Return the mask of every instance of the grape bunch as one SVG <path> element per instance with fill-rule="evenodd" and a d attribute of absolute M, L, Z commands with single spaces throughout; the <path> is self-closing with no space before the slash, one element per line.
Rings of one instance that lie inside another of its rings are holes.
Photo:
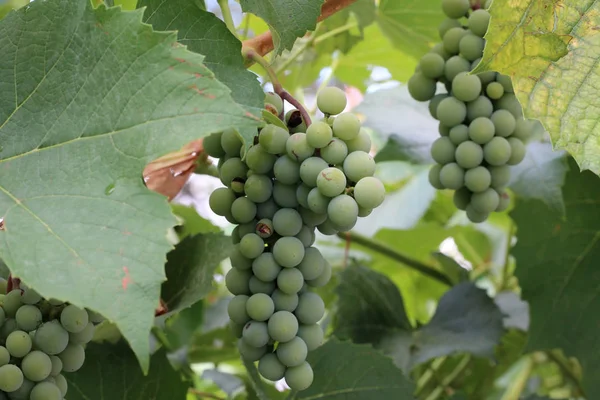
<path fill-rule="evenodd" d="M 230 257 L 232 266 L 225 278 L 227 288 L 234 295 L 228 306 L 231 327 L 239 339 L 238 346 L 242 357 L 251 362 L 258 361 L 258 370 L 264 378 L 274 381 L 284 378 L 291 389 L 304 390 L 313 382 L 313 370 L 306 360 L 307 353 L 321 346 L 324 332 L 318 323 L 325 314 L 324 300 L 309 289 L 323 287 L 331 277 L 331 266 L 314 245 L 316 228 L 326 236 L 352 229 L 358 218 L 366 216 L 383 202 L 385 195 L 384 185 L 374 176 L 375 162 L 369 154 L 371 139 L 353 113 L 342 113 L 348 103 L 344 92 L 332 86 L 322 90 L 317 97 L 317 105 L 326 117 L 307 126 L 299 110 L 293 109 L 283 115 L 283 101 L 277 94 L 269 93 L 266 98 L 266 109 L 284 118 L 280 123 L 267 124 L 261 129 L 247 153 L 237 132 L 229 130 L 204 138 L 204 149 L 212 157 L 219 158 L 218 166 L 221 180 L 225 187 L 215 189 L 208 200 L 212 210 L 237 225 L 231 234 L 236 247 Z"/>
<path fill-rule="evenodd" d="M 408 82 L 408 89 L 412 97 L 419 101 L 429 101 L 429 110 L 432 116 L 438 120 L 440 137 L 432 144 L 431 154 L 436 164 L 430 169 L 429 180 L 432 186 L 439 190 L 448 189 L 455 190 L 453 199 L 456 207 L 465 211 L 471 221 L 477 223 L 485 221 L 491 212 L 505 210 L 509 204 L 509 197 L 506 191 L 510 178 L 510 166 L 518 164 L 523 160 L 526 151 L 524 143 L 529 137 L 537 121 L 524 119 L 522 108 L 515 95 L 510 77 L 494 72 L 486 72 L 475 75 L 468 74 L 481 60 L 485 43 L 483 38 L 488 28 L 490 15 L 486 9 L 471 10 L 469 0 L 442 0 L 442 9 L 448 18 L 439 25 L 439 32 L 442 42 L 435 45 L 430 52 L 422 57 L 414 74 Z M 438 81 L 445 86 L 447 93 L 436 93 Z"/>
<path fill-rule="evenodd" d="M 85 346 L 93 337 L 96 323 L 102 322 L 102 317 L 95 313 L 57 300 L 45 300 L 31 288 L 23 285 L 0 296 L 0 398 L 19 400 L 62 400 L 67 392 L 67 381 L 62 373 L 76 371 L 82 367 L 85 359 Z"/>

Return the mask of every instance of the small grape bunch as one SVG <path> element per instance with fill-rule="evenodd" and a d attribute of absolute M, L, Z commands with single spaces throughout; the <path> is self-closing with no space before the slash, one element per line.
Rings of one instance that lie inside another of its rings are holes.
<path fill-rule="evenodd" d="M 8 293 L 0 295 L 0 391 L 7 399 L 54 400 L 61 400 L 66 396 L 68 385 L 63 373 L 78 371 L 85 361 L 85 345 L 92 340 L 96 324 L 104 319 L 94 312 L 55 300 L 44 300 L 36 291 L 21 284 L 20 288 L 13 289 Z"/>
<path fill-rule="evenodd" d="M 343 91 L 333 86 L 322 90 L 317 97 L 318 108 L 325 114 L 324 118 L 307 126 L 299 110 L 293 109 L 283 115 L 283 101 L 275 94 L 267 94 L 267 107 L 273 114 L 283 116 L 282 124 L 267 124 L 260 130 L 251 147 L 246 151 L 240 138 L 233 129 L 204 138 L 204 149 L 211 156 L 219 159 L 218 166 L 223 187 L 214 190 L 209 199 L 210 208 L 236 225 L 231 236 L 235 246 L 230 258 L 232 267 L 226 275 L 225 284 L 234 296 L 228 306 L 231 328 L 239 339 L 238 348 L 243 358 L 252 362 L 258 361 L 258 371 L 265 378 L 274 382 L 283 378 L 293 390 L 305 390 L 313 382 L 313 370 L 306 360 L 308 353 L 323 344 L 324 334 L 319 322 L 325 314 L 324 301 L 310 289 L 326 286 L 332 274 L 331 266 L 314 245 L 316 229 L 327 236 L 352 229 L 359 218 L 366 216 L 383 202 L 385 195 L 384 185 L 374 176 L 375 162 L 369 154 L 371 146 L 370 136 L 361 126 L 359 119 L 353 113 L 343 113 L 348 101 Z"/>
<path fill-rule="evenodd" d="M 447 17 L 439 26 L 439 34 L 442 42 L 434 46 L 431 51 L 422 57 L 414 74 L 408 82 L 408 89 L 412 97 L 419 101 L 429 101 L 429 110 L 433 118 L 438 119 L 440 137 L 432 144 L 431 155 L 436 164 L 430 169 L 429 180 L 432 186 L 439 190 L 448 189 L 454 190 L 454 205 L 465 212 L 470 221 L 477 223 L 485 221 L 491 213 L 504 211 L 511 201 L 506 190 L 510 180 L 510 167 L 521 162 L 526 154 L 525 143 L 540 122 L 525 119 L 520 105 L 515 95 L 510 77 L 494 72 L 486 72 L 474 75 L 469 74 L 481 60 L 485 43 L 483 38 L 487 31 L 491 14 L 485 9 L 472 10 L 468 0 L 442 0 L 442 8 Z M 438 81 L 445 85 L 446 93 L 436 93 Z M 490 6 L 487 0 L 485 8 Z"/>

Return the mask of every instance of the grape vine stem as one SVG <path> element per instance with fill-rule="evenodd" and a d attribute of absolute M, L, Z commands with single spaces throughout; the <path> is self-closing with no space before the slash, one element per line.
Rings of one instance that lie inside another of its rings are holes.
<path fill-rule="evenodd" d="M 452 282 L 446 275 L 430 266 L 419 261 L 411 258 L 399 252 L 399 251 L 392 247 L 377 241 L 354 232 L 341 232 L 336 235 L 340 238 L 366 247 L 403 264 L 439 282 L 448 286 L 452 286 Z"/>

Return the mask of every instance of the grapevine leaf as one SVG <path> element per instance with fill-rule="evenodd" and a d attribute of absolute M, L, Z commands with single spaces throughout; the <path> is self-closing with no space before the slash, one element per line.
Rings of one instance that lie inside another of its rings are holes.
<path fill-rule="evenodd" d="M 188 236 L 204 233 L 217 233 L 221 231 L 221 229 L 213 224 L 208 220 L 199 215 L 195 208 L 177 204 L 172 204 L 171 207 L 174 214 L 181 219 L 181 224 L 176 227 L 178 235 L 182 239 Z"/>
<path fill-rule="evenodd" d="M 0 21 L 0 141 L 0 168 L 3 177 L 0 188 L 0 215 L 4 220 L 4 231 L 0 231 L 0 256 L 14 273 L 47 298 L 56 298 L 96 310 L 115 323 L 133 348 L 144 370 L 148 368 L 148 335 L 159 300 L 160 285 L 165 278 L 164 268 L 165 254 L 171 249 L 165 233 L 176 223 L 165 198 L 148 190 L 143 184 L 141 173 L 147 162 L 192 140 L 231 127 L 258 126 L 258 121 L 242 109 L 230 98 L 229 91 L 202 63 L 202 57 L 176 44 L 176 33 L 159 33 L 141 22 L 143 11 L 122 12 L 119 8 L 92 7 L 88 0 L 35 1 Z"/>
<path fill-rule="evenodd" d="M 322 5 L 325 0 L 307 0 L 300 2 L 293 0 L 241 0 L 240 3 L 244 12 L 249 12 L 263 19 L 269 26 L 272 34 L 275 51 L 275 55 L 280 55 L 285 49 L 290 50 L 297 38 L 304 36 L 307 31 L 311 31 L 315 29 L 317 20 L 320 14 Z"/>
<path fill-rule="evenodd" d="M 540 120 L 550 134 L 555 149 L 565 149 L 574 157 L 582 170 L 589 169 L 598 175 L 600 171 L 600 128 L 596 122 L 599 116 L 597 107 L 596 84 L 599 75 L 598 62 L 600 58 L 600 39 L 597 34 L 597 28 L 600 24 L 600 5 L 591 0 L 576 2 L 542 1 L 494 2 L 491 7 L 491 24 L 485 36 L 487 42 L 483 58 L 475 71 L 494 70 L 511 76 L 517 97 L 522 104 L 526 116 Z"/>
<path fill-rule="evenodd" d="M 81 369 L 74 373 L 65 374 L 69 387 L 68 398 L 75 400 L 86 400 L 99 398 L 99 389 L 102 398 L 136 400 L 159 399 L 185 399 L 189 384 L 182 380 L 180 374 L 173 370 L 167 359 L 164 351 L 160 350 L 153 355 L 151 359 L 152 363 L 148 375 L 144 376 L 138 367 L 136 359 L 134 355 L 125 343 L 121 342 L 115 345 L 90 343 L 86 348 L 86 361 Z"/>
<path fill-rule="evenodd" d="M 577 357 L 582 364 L 584 373 L 583 384 L 588 398 L 598 398 L 600 394 L 600 381 L 594 378 L 600 374 L 600 354 L 590 350 L 597 341 L 597 331 L 593 311 L 600 307 L 597 284 L 600 274 L 598 263 L 600 256 L 600 216 L 598 212 L 600 195 L 600 178 L 588 171 L 580 173 L 575 162 L 569 158 L 569 169 L 563 191 L 566 209 L 566 219 L 539 200 L 519 200 L 511 215 L 518 226 L 518 240 L 513 252 L 517 265 L 516 272 L 524 298 L 530 304 L 531 314 L 528 350 L 562 348 L 567 355 Z"/>
<path fill-rule="evenodd" d="M 348 342 L 342 342 L 331 338 L 327 343 L 309 354 L 308 361 L 312 366 L 314 371 L 314 381 L 309 388 L 296 394 L 294 398 L 298 400 L 327 399 L 361 400 L 382 399 L 413 400 L 414 385 L 403 376 L 401 371 L 396 368 L 390 359 L 368 345 L 358 345 Z"/>
<path fill-rule="evenodd" d="M 0 2 L 0 19 L 1 19 L 14 9 L 20 8 L 21 7 L 29 3 L 29 0 L 10 0 L 6 2 Z"/>
<path fill-rule="evenodd" d="M 204 63 L 211 70 L 219 80 L 230 88 L 233 99 L 245 107 L 255 115 L 260 116 L 260 111 L 263 107 L 264 94 L 255 75 L 244 67 L 244 62 L 241 52 L 241 43 L 229 30 L 224 23 L 212 13 L 201 8 L 196 2 L 188 0 L 141 0 L 139 7 L 145 6 L 144 21 L 149 23 L 157 30 L 178 30 L 178 42 L 187 46 L 189 50 L 205 56 Z"/>

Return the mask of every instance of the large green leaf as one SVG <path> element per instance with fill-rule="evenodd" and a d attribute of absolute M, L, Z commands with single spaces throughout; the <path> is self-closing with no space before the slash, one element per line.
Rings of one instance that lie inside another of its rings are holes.
<path fill-rule="evenodd" d="M 0 19 L 1 19 L 12 10 L 15 9 L 19 8 L 29 3 L 29 0 L 11 0 L 4 2 L 0 2 Z"/>
<path fill-rule="evenodd" d="M 264 94 L 255 75 L 244 67 L 244 62 L 241 52 L 241 43 L 229 30 L 224 23 L 212 13 L 203 9 L 195 1 L 185 0 L 140 0 L 139 7 L 146 7 L 144 18 L 145 22 L 149 23 L 157 30 L 178 30 L 178 42 L 187 46 L 189 50 L 205 56 L 204 64 L 215 73 L 216 78 L 228 86 L 231 90 L 231 94 L 234 100 L 246 107 L 259 117 L 263 105 Z"/>
<path fill-rule="evenodd" d="M 600 38 L 597 33 L 597 28 L 600 23 L 600 4 L 591 0 L 568 2 L 520 0 L 511 2 L 503 1 L 494 2 L 491 7 L 491 24 L 485 37 L 487 41 L 482 61 L 477 70 L 494 70 L 512 76 L 515 91 L 528 117 L 539 119 L 550 133 L 555 148 L 565 149 L 575 157 L 581 169 L 589 169 L 600 175 L 600 128 L 596 122 L 600 115 L 596 107 L 596 83 L 600 75 Z"/>
<path fill-rule="evenodd" d="M 563 193 L 566 209 L 566 219 L 539 200 L 520 200 L 511 215 L 518 226 L 518 240 L 513 252 L 517 263 L 516 273 L 523 292 L 523 298 L 529 302 L 531 310 L 531 323 L 529 333 L 529 350 L 561 348 L 570 356 L 576 356 L 584 368 L 584 385 L 588 398 L 593 399 L 600 397 L 600 353 L 590 350 L 596 347 L 598 333 L 595 312 L 600 306 L 598 292 L 600 249 L 600 179 L 589 171 L 580 173 L 574 161 L 570 159 L 569 166 L 571 170 L 567 175 Z"/>
<path fill-rule="evenodd" d="M 243 11 L 257 15 L 267 22 L 271 31 L 276 55 L 281 54 L 285 49 L 290 50 L 298 37 L 302 37 L 308 31 L 315 30 L 317 19 L 319 17 L 324 0 L 305 0 L 301 2 L 294 0 L 241 0 L 240 2 Z"/>
<path fill-rule="evenodd" d="M 118 8 L 93 8 L 88 0 L 54 0 L 34 2 L 0 21 L 0 168 L 2 175 L 0 190 L 0 210 L 6 230 L 0 232 L 0 256 L 15 274 L 48 298 L 57 298 L 97 310 L 117 324 L 139 358 L 144 370 L 148 367 L 148 335 L 159 299 L 160 285 L 165 278 L 164 270 L 165 254 L 171 248 L 165 233 L 176 223 L 166 199 L 145 187 L 140 174 L 147 162 L 196 138 L 231 127 L 257 126 L 258 122 L 233 101 L 226 86 L 215 80 L 211 71 L 202 64 L 203 58 L 176 44 L 176 33 L 157 33 L 148 25 L 141 23 L 142 11 L 123 12 Z"/>

